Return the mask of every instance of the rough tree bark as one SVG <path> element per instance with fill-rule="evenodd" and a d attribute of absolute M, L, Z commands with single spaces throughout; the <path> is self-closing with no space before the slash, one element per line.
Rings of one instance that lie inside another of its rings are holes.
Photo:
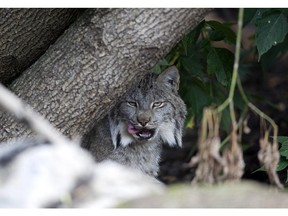
<path fill-rule="evenodd" d="M 3 8 L 0 11 L 0 82 L 7 83 L 29 66 L 43 54 L 50 44 L 54 42 L 72 22 L 76 20 L 77 16 L 82 13 L 83 9 L 48 9 L 50 8 L 40 9 L 36 8 L 30 9 L 24 8 L 20 9 L 16 8 L 11 9 Z"/>
<path fill-rule="evenodd" d="M 95 121 L 100 120 L 136 80 L 140 78 L 187 33 L 202 20 L 209 9 L 201 9 L 120 9 L 108 10 L 88 9 L 83 14 L 41 57 L 16 80 L 11 84 L 10 89 L 45 117 L 64 134 L 70 136 L 83 135 L 94 125 Z M 8 115 L 1 113 L 0 120 L 0 141 L 20 135 L 31 133 L 12 120 Z"/>

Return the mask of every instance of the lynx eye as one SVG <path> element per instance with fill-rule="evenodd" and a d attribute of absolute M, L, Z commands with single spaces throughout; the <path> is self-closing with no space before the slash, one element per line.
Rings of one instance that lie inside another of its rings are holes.
<path fill-rule="evenodd" d="M 127 103 L 128 105 L 133 107 L 137 107 L 137 103 L 132 101 L 127 101 Z"/>
<path fill-rule="evenodd" d="M 165 104 L 162 102 L 155 102 L 152 104 L 152 108 L 159 108 L 163 106 Z"/>

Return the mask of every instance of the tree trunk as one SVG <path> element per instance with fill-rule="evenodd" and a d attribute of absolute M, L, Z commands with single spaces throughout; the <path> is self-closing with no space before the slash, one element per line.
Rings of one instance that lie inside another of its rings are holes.
<path fill-rule="evenodd" d="M 0 82 L 4 83 L 8 83 L 16 76 L 28 67 L 43 54 L 50 44 L 54 42 L 63 32 L 77 17 L 83 10 L 79 9 L 39 9 L 35 8 L 31 9 L 20 9 L 15 8 L 11 9 L 0 9 Z"/>
<path fill-rule="evenodd" d="M 28 69 L 15 81 L 10 86 L 11 90 L 33 107 L 37 111 L 45 117 L 64 134 L 71 137 L 85 134 L 96 122 L 106 115 L 109 110 L 134 82 L 139 79 L 155 64 L 186 34 L 201 21 L 209 9 L 198 9 L 118 9 L 110 10 L 88 9 L 83 14 L 46 52 L 43 56 Z M 5 140 L 9 138 L 31 133 L 16 123 L 6 114 L 1 114 L 0 119 L 1 124 L 0 135 L 0 140 Z"/>

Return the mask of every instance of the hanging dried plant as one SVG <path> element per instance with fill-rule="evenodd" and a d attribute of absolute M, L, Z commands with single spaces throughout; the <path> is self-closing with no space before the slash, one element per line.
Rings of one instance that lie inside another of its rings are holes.
<path fill-rule="evenodd" d="M 261 119 L 260 126 L 260 130 L 261 136 L 259 141 L 260 147 L 260 149 L 258 153 L 258 158 L 260 162 L 263 166 L 268 176 L 271 183 L 271 184 L 275 185 L 279 188 L 283 188 L 283 186 L 280 181 L 278 175 L 276 171 L 278 162 L 280 157 L 278 149 L 278 143 L 276 139 L 277 135 L 277 128 L 274 128 L 274 138 L 272 144 L 269 141 L 269 131 L 271 130 L 267 130 L 265 122 L 262 117 Z"/>
<path fill-rule="evenodd" d="M 230 143 L 229 147 L 225 149 L 223 153 L 223 157 L 226 162 L 226 166 L 224 170 L 225 178 L 225 180 L 231 181 L 232 180 L 240 180 L 244 172 L 245 165 L 243 157 L 243 153 L 239 143 L 240 138 L 238 138 L 242 135 L 237 133 L 237 127 L 235 123 L 234 122 L 230 136 Z"/>
<path fill-rule="evenodd" d="M 192 183 L 200 182 L 205 183 L 212 183 L 219 182 L 222 178 L 223 172 L 223 167 L 225 166 L 225 162 L 222 158 L 220 154 L 220 149 L 219 126 L 219 117 L 215 111 L 210 108 L 204 109 L 204 114 L 200 131 L 198 143 L 198 154 L 190 160 L 190 165 L 193 166 L 198 165 L 196 170 L 196 174 L 194 179 Z"/>

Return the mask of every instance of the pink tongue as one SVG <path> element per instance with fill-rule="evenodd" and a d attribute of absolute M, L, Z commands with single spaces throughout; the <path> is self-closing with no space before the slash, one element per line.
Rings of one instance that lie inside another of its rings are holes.
<path fill-rule="evenodd" d="M 130 123 L 128 123 L 128 133 L 132 134 L 136 134 L 137 133 L 141 131 L 139 130 L 138 130 Z"/>

